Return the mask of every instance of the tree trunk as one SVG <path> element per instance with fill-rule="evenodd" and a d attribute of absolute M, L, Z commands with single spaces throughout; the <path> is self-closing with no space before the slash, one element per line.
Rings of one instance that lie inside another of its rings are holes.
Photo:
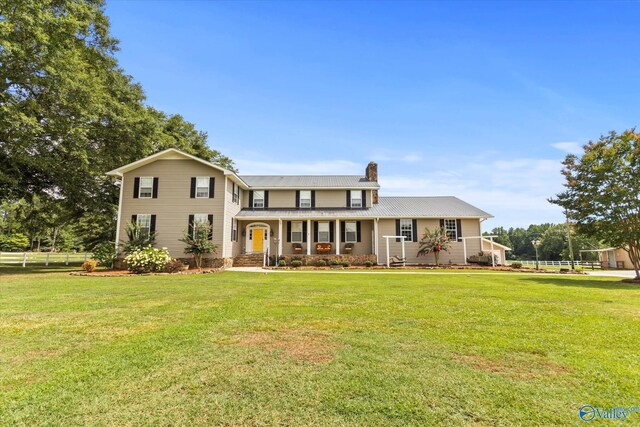
<path fill-rule="evenodd" d="M 628 244 L 628 249 L 624 248 L 623 249 L 628 252 L 630 260 L 632 264 L 636 274 L 635 280 L 640 280 L 640 242 L 636 242 L 630 241 Z"/>
<path fill-rule="evenodd" d="M 53 231 L 51 247 L 50 252 L 56 252 L 55 247 L 57 237 L 59 229 L 58 227 L 54 227 Z"/>

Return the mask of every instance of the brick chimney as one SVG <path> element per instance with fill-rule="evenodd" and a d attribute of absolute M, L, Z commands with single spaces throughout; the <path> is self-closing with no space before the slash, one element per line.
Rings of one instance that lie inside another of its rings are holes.
<path fill-rule="evenodd" d="M 378 182 L 378 166 L 376 162 L 371 162 L 366 166 L 365 176 L 369 182 Z M 378 201 L 378 189 L 372 191 L 372 203 L 377 205 Z"/>

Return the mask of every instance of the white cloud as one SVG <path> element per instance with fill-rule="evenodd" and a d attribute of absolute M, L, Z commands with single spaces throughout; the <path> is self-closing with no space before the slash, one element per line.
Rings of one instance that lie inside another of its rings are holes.
<path fill-rule="evenodd" d="M 568 153 L 575 154 L 581 152 L 582 148 L 582 144 L 578 142 L 556 142 L 558 143 L 554 143 L 550 144 L 552 147 L 565 152 Z"/>

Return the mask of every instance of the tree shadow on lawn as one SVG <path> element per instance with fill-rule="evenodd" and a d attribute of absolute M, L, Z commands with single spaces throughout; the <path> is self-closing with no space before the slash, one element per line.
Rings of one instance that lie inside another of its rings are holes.
<path fill-rule="evenodd" d="M 623 290 L 640 291 L 640 284 L 623 283 L 621 278 L 617 280 L 586 280 L 575 278 L 568 278 L 552 277 L 540 275 L 544 277 L 528 277 L 520 279 L 525 282 L 535 282 L 539 284 L 549 284 L 558 286 L 592 288 L 614 290 Z"/>
<path fill-rule="evenodd" d="M 81 270 L 80 265 L 58 266 L 33 265 L 25 267 L 12 265 L 0 265 L 0 277 L 8 276 L 46 274 L 57 273 L 68 273 Z"/>

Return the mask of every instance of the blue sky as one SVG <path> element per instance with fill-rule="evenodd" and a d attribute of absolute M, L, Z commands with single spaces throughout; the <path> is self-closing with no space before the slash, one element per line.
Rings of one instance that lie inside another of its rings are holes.
<path fill-rule="evenodd" d="M 143 85 L 150 104 L 169 113 L 179 113 L 209 134 L 209 145 L 232 157 L 243 174 L 361 174 L 369 160 L 378 161 L 382 195 L 455 195 L 495 215 L 483 228 L 563 221 L 560 209 L 545 200 L 562 189 L 561 163 L 566 153 L 610 130 L 621 130 L 640 125 L 640 31 L 636 28 L 640 17 L 640 3 L 590 2 L 321 2 L 128 2 L 110 1 L 107 6 L 114 36 L 121 40 L 118 57 L 123 68 Z"/>

